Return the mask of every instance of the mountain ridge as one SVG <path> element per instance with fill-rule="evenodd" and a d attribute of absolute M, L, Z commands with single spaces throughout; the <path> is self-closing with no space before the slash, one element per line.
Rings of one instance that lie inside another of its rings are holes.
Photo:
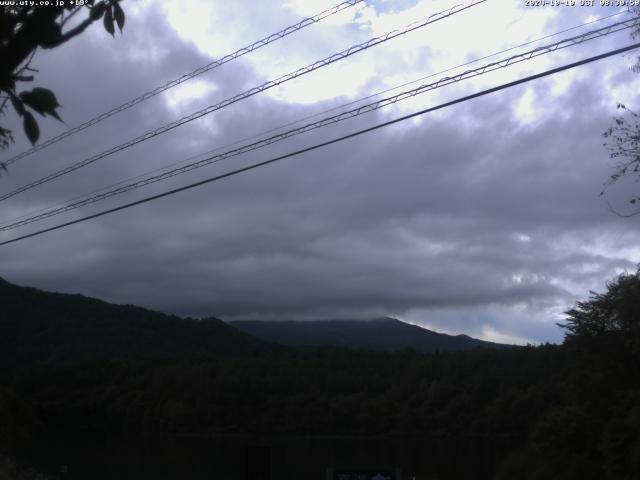
<path fill-rule="evenodd" d="M 223 321 L 214 317 L 200 319 L 184 318 L 132 305 L 117 305 L 84 295 L 49 292 L 30 287 L 17 286 L 0 277 L 0 358 L 11 364 L 39 361 L 134 357 L 176 357 L 194 355 L 240 354 L 291 347 L 333 347 L 382 351 L 393 351 L 412 349 L 424 353 L 469 350 L 479 347 L 490 348 L 508 348 L 509 346 L 478 340 L 463 334 L 454 336 L 436 332 L 389 317 L 362 320 L 342 319 L 267 322 L 253 321 Z"/>
<path fill-rule="evenodd" d="M 78 294 L 68 294 L 49 292 L 30 287 L 18 286 L 0 278 L 0 357 L 11 363 L 39 361 L 152 356 L 161 357 L 196 355 L 245 353 L 273 347 L 228 325 L 215 317 L 201 319 L 185 318 L 167 314 L 132 305 L 116 305 L 94 298 Z"/>
<path fill-rule="evenodd" d="M 459 351 L 477 348 L 512 348 L 513 346 L 476 339 L 465 334 L 451 335 L 437 332 L 390 317 L 368 319 L 334 319 L 303 321 L 288 320 L 278 321 L 238 320 L 226 322 L 236 328 L 263 340 L 283 345 L 296 347 L 313 346 L 326 346 L 350 348 L 361 348 L 382 351 L 396 351 L 410 348 L 425 353 L 432 353 L 438 351 Z"/>

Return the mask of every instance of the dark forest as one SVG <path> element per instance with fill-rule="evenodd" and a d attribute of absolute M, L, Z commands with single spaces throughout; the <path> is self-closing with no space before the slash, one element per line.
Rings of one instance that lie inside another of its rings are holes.
<path fill-rule="evenodd" d="M 19 458 L 19 450 L 44 431 L 63 428 L 87 432 L 110 430 L 196 435 L 209 434 L 364 435 L 414 436 L 436 438 L 482 438 L 486 443 L 508 438 L 511 451 L 496 465 L 493 478 L 624 479 L 638 478 L 640 461 L 640 276 L 620 275 L 603 294 L 596 294 L 567 312 L 564 344 L 493 349 L 481 348 L 459 352 L 420 353 L 410 349 L 388 352 L 323 347 L 292 348 L 266 343 L 239 332 L 216 319 L 183 319 L 129 306 L 117 306 L 80 296 L 53 294 L 2 283 L 3 316 L 0 324 L 2 364 L 0 397 L 1 443 L 5 458 Z"/>

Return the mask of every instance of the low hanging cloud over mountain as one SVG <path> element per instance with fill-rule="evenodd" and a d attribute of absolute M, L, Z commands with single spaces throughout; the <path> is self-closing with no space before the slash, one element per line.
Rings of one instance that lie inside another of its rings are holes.
<path fill-rule="evenodd" d="M 640 259 L 638 217 L 624 219 L 613 214 L 598 194 L 612 170 L 600 136 L 612 121 L 616 101 L 637 105 L 640 77 L 627 69 L 634 56 L 616 56 L 575 70 L 478 99 L 158 201 L 0 248 L 0 275 L 11 282 L 65 292 L 79 292 L 117 303 L 132 303 L 177 314 L 229 318 L 304 318 L 392 316 L 441 331 L 507 342 L 560 341 L 562 333 L 555 325 L 564 310 L 624 270 L 633 270 Z M 0 204 L 1 222 L 120 181 L 490 53 L 613 13 L 613 9 L 534 9 L 482 5 L 397 40 L 186 125 Z M 61 114 L 69 127 L 298 20 L 308 12 L 307 2 L 240 2 L 143 2 L 128 6 L 126 31 L 114 40 L 98 27 L 57 50 L 39 52 L 35 60 L 38 84 L 54 89 L 63 107 Z M 76 136 L 14 164 L 0 180 L 2 193 L 175 119 L 384 32 L 383 27 L 444 9 L 444 1 L 385 2 L 381 0 L 321 23 L 186 83 Z M 629 43 L 629 32 L 623 33 L 426 94 L 408 102 L 323 129 L 16 231 L 21 234 L 172 188 L 329 139 L 484 88 Z M 607 24 L 602 21 L 520 49 L 531 48 Z M 44 139 L 66 129 L 63 125 L 42 122 Z M 613 208 L 624 208 L 624 192 L 612 192 Z M 27 147 L 16 124 L 17 141 L 9 156 Z M 318 12 L 333 2 L 310 2 Z"/>

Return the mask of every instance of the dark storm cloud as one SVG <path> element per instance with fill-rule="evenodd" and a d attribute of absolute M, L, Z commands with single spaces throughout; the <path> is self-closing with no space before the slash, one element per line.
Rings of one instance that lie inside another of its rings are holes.
<path fill-rule="evenodd" d="M 555 98 L 544 81 L 531 86 L 542 111 L 537 123 L 520 125 L 514 107 L 524 89 L 515 89 L 453 108 L 445 115 L 427 117 L 418 125 L 403 124 L 233 178 L 111 216 L 0 249 L 1 275 L 9 280 L 48 289 L 94 295 L 109 301 L 138 304 L 180 314 L 199 316 L 297 318 L 337 316 L 396 315 L 419 312 L 427 322 L 454 331 L 481 334 L 487 326 L 501 333 L 531 340 L 556 339 L 549 323 L 539 322 L 554 307 L 571 305 L 577 293 L 600 287 L 618 271 L 635 267 L 625 251 L 639 240 L 633 224 L 610 214 L 597 195 L 609 172 L 599 138 L 612 113 L 601 105 L 604 69 L 625 69 L 614 61 L 589 68 L 593 76 L 576 82 L 563 96 Z M 156 11 L 153 18 L 131 20 L 124 37 L 113 40 L 102 31 L 39 59 L 43 83 L 54 88 L 66 106 L 63 115 L 70 125 L 208 61 L 193 46 L 180 41 Z M 262 95 L 142 145 L 4 204 L 3 219 L 21 210 L 49 204 L 315 112 L 323 107 L 294 106 Z M 15 166 L 1 188 L 8 189 L 74 161 L 176 118 L 165 96 L 149 102 Z M 132 199 L 222 171 L 251 160 L 262 159 L 373 124 L 390 114 L 371 115 L 222 164 L 126 197 Z M 240 91 L 244 86 L 261 80 L 244 62 L 236 62 L 205 78 L 216 88 L 187 106 L 194 110 Z M 122 198 L 98 207 L 120 204 Z"/>

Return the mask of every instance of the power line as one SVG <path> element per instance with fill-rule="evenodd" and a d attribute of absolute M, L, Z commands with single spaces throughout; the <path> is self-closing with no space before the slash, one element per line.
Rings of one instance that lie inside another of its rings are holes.
<path fill-rule="evenodd" d="M 457 99 L 385 122 L 327 141 L 267 160 L 244 167 L 181 187 L 90 215 L 2 242 L 0 242 L 0 246 L 6 245 L 39 235 L 126 209 L 216 181 L 302 154 L 370 132 L 428 113 L 464 102 L 551 75 L 586 64 L 635 49 L 640 47 L 640 42 L 631 45 L 548 70 L 469 95 Z"/>
<path fill-rule="evenodd" d="M 209 158 L 147 178 L 143 180 L 93 196 L 83 200 L 50 210 L 42 214 L 38 215 L 0 227 L 0 232 L 9 230 L 82 207 L 110 197 L 152 184 L 225 159 L 236 156 L 321 127 L 361 115 L 384 107 L 425 92 L 431 90 L 517 63 L 551 52 L 626 29 L 636 27 L 637 18 L 614 24 L 545 46 L 541 47 L 471 70 L 466 71 L 453 77 L 447 77 L 431 84 L 423 85 L 415 89 L 401 93 L 319 121 L 305 125 Z"/>
<path fill-rule="evenodd" d="M 300 123 L 347 107 L 381 95 L 422 81 L 478 62 L 490 58 L 533 44 L 552 37 L 596 23 L 601 22 L 628 12 L 624 9 L 615 13 L 577 25 L 501 50 L 428 75 L 386 89 L 334 107 L 303 117 L 291 122 L 257 133 L 191 156 L 184 159 L 143 173 L 77 196 L 57 204 L 53 207 L 43 207 L 10 219 L 11 225 L 0 226 L 0 231 L 7 230 L 12 227 L 13 223 L 28 217 L 32 218 L 41 212 L 45 212 L 65 206 L 75 201 L 104 192 L 132 181 L 157 172 L 163 171 L 175 166 L 185 164 L 198 158 L 242 143 Z"/>
<path fill-rule="evenodd" d="M 8 231 L 25 225 L 70 211 L 130 191 L 233 157 L 267 146 L 294 136 L 365 114 L 396 103 L 426 92 L 468 79 L 568 47 L 573 46 L 627 29 L 636 27 L 638 23 L 638 17 L 616 23 L 544 46 L 540 47 L 449 77 L 445 77 L 435 82 L 423 85 L 377 101 L 272 136 L 183 166 L 80 200 L 0 227 L 0 231 Z"/>
<path fill-rule="evenodd" d="M 0 196 L 0 201 L 2 201 L 95 162 L 101 159 L 159 135 L 175 128 L 269 89 L 333 63 L 397 37 L 426 26 L 487 1 L 488 0 L 477 0 L 468 4 L 454 6 L 447 10 L 433 14 L 425 20 L 413 23 L 400 30 L 395 30 L 379 37 L 375 37 L 363 43 L 352 46 L 341 52 L 332 55 L 274 80 L 269 81 L 235 96 L 184 117 L 171 123 L 167 124 L 91 157 L 87 158 L 21 187 Z"/>
<path fill-rule="evenodd" d="M 61 133 L 12 157 L 3 163 L 10 165 L 21 159 L 41 150 L 85 129 L 97 124 L 108 118 L 128 109 L 161 93 L 173 87 L 181 84 L 195 77 L 265 46 L 326 18 L 336 14 L 343 10 L 359 3 L 364 0 L 347 0 L 333 7 L 285 28 L 223 57 L 198 68 L 176 79 L 170 81 L 89 120 L 79 125 Z"/>

